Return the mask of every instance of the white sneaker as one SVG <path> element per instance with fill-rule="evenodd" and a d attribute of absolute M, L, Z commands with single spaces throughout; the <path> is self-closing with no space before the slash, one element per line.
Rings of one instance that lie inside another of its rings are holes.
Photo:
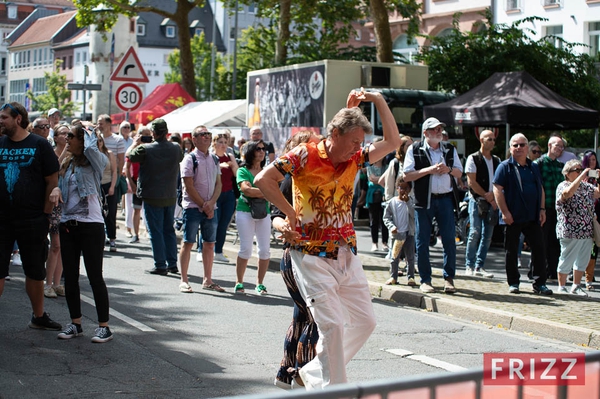
<path fill-rule="evenodd" d="M 431 293 L 435 292 L 435 290 L 431 283 L 422 283 L 420 286 L 420 290 L 424 293 Z"/>
<path fill-rule="evenodd" d="M 464 275 L 469 276 L 473 276 L 474 274 L 474 273 L 473 269 L 469 268 L 466 268 L 464 274 Z"/>
<path fill-rule="evenodd" d="M 197 262 L 202 262 L 202 254 L 201 252 L 197 252 L 196 259 Z"/>
<path fill-rule="evenodd" d="M 584 297 L 587 297 L 588 295 L 579 285 L 573 284 L 571 289 L 570 292 L 572 294 Z"/>
<path fill-rule="evenodd" d="M 480 277 L 493 278 L 494 276 L 493 274 L 488 272 L 483 268 L 480 268 L 475 270 L 473 275 L 476 276 Z"/>
<path fill-rule="evenodd" d="M 568 294 L 569 292 L 565 286 L 559 286 L 557 292 L 560 294 Z"/>
<path fill-rule="evenodd" d="M 57 298 L 57 294 L 53 288 L 52 286 L 45 286 L 44 291 L 44 296 L 48 298 Z"/>
<path fill-rule="evenodd" d="M 230 263 L 229 259 L 223 254 L 221 253 L 216 253 L 214 256 L 214 262 L 221 263 Z"/>
<path fill-rule="evenodd" d="M 22 266 L 22 262 L 21 260 L 20 253 L 14 253 L 12 256 L 12 265 L 15 266 Z"/>
<path fill-rule="evenodd" d="M 372 244 L 371 251 L 372 252 L 376 252 L 378 251 L 378 247 L 377 244 Z"/>

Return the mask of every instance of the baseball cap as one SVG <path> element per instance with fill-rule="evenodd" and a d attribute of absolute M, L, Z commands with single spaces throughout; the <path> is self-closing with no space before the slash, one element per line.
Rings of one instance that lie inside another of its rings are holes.
<path fill-rule="evenodd" d="M 160 118 L 153 121 L 151 127 L 152 125 L 152 130 L 155 132 L 168 132 L 167 122 L 163 120 L 165 119 Z"/>
<path fill-rule="evenodd" d="M 60 111 L 56 108 L 51 108 L 48 112 L 48 116 L 52 116 L 54 114 L 58 112 L 60 115 Z"/>
<path fill-rule="evenodd" d="M 423 122 L 422 129 L 423 132 L 429 129 L 432 129 L 438 126 L 446 127 L 446 124 L 440 122 L 437 118 L 431 117 L 427 119 Z"/>

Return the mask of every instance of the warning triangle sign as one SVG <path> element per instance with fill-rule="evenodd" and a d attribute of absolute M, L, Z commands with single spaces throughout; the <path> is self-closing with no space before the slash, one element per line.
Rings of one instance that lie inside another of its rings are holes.
<path fill-rule="evenodd" d="M 133 46 L 131 46 L 122 58 L 110 77 L 110 81 L 135 82 L 144 83 L 148 83 L 149 81 L 148 77 L 140 62 Z"/>

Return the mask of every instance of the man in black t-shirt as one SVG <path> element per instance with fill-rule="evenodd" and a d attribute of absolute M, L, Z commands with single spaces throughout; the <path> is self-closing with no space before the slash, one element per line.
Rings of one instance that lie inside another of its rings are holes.
<path fill-rule="evenodd" d="M 250 140 L 261 140 L 263 137 L 263 133 L 260 127 L 261 126 L 255 126 L 251 127 L 250 132 Z M 268 162 L 269 163 L 273 162 L 275 159 L 275 150 L 273 145 L 271 142 L 263 141 L 265 145 L 266 151 L 269 157 Z"/>
<path fill-rule="evenodd" d="M 29 328 L 61 331 L 61 325 L 51 320 L 44 310 L 44 293 L 45 263 L 48 252 L 47 238 L 49 227 L 48 215 L 54 206 L 59 203 L 58 174 L 59 166 L 57 158 L 49 142 L 45 139 L 26 130 L 29 123 L 27 110 L 21 104 L 14 102 L 0 106 L 0 177 L 0 296 L 3 291 L 15 240 L 20 248 L 23 269 L 26 279 L 26 290 L 31 302 L 33 313 Z"/>

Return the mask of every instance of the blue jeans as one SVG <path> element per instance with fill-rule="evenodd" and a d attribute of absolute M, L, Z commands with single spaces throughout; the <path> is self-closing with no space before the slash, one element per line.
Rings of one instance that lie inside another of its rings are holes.
<path fill-rule="evenodd" d="M 456 237 L 453 203 L 451 196 L 449 195 L 444 197 L 431 199 L 431 205 L 429 209 L 419 208 L 415 208 L 416 220 L 416 232 L 417 260 L 421 283 L 431 283 L 431 270 L 429 246 L 433 218 L 436 218 L 439 228 L 439 232 L 441 236 L 444 250 L 443 261 L 443 279 L 454 278 L 456 266 L 456 246 L 455 235 Z"/>
<path fill-rule="evenodd" d="M 205 213 L 198 208 L 189 208 L 183 210 L 183 241 L 187 243 L 194 243 L 198 235 L 199 229 L 202 237 L 202 241 L 208 243 L 214 243 L 216 239 L 217 220 L 214 214 L 212 218 L 209 219 Z"/>
<path fill-rule="evenodd" d="M 164 207 L 153 206 L 144 201 L 145 220 L 148 233 L 150 238 L 155 267 L 161 269 L 177 266 L 177 242 L 174 227 L 174 215 L 175 205 Z"/>
<path fill-rule="evenodd" d="M 466 250 L 466 267 L 469 269 L 478 269 L 483 267 L 485 262 L 492 239 L 494 229 L 494 225 L 487 222 L 479 216 L 478 212 L 477 201 L 470 197 L 468 209 L 470 220 L 470 227 Z"/>
<path fill-rule="evenodd" d="M 217 208 L 215 212 L 217 223 L 215 253 L 222 253 L 224 244 L 229 226 L 236 206 L 236 199 L 233 190 L 221 193 L 217 201 Z"/>

